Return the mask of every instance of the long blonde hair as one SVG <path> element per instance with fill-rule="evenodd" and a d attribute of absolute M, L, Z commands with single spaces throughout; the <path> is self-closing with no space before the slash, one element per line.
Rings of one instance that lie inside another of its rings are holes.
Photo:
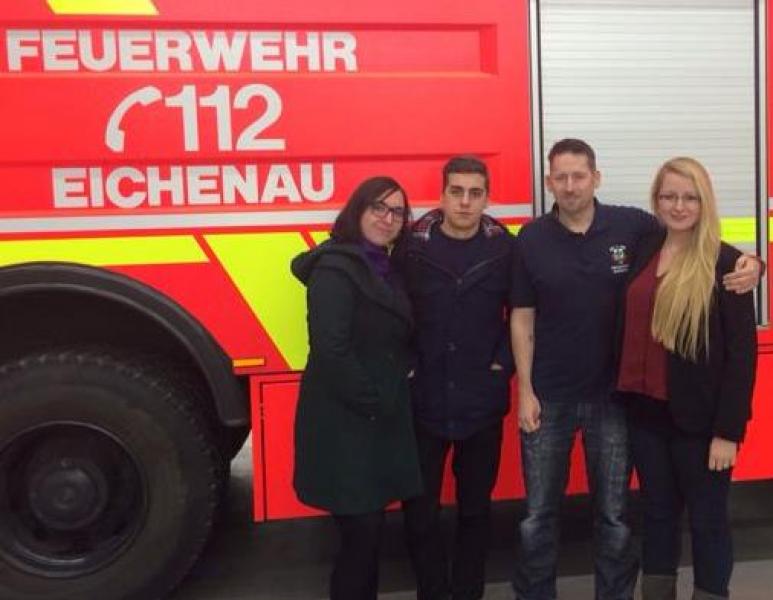
<path fill-rule="evenodd" d="M 652 184 L 650 196 L 652 209 L 657 215 L 657 199 L 666 174 L 673 173 L 689 179 L 693 184 L 700 199 L 700 216 L 687 245 L 673 260 L 657 290 L 652 323 L 652 337 L 670 351 L 696 362 L 701 349 L 703 356 L 708 357 L 708 319 L 715 283 L 715 267 L 720 247 L 720 228 L 715 196 L 708 172 L 697 160 L 686 157 L 677 157 L 668 161 L 661 166 Z"/>

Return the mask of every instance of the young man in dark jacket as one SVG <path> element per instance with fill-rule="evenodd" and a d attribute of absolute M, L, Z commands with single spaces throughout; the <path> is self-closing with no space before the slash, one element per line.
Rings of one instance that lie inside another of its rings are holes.
<path fill-rule="evenodd" d="M 475 600 L 483 597 L 485 559 L 488 545 L 490 497 L 498 473 L 503 418 L 510 406 L 509 382 L 513 369 L 507 322 L 513 238 L 503 225 L 483 213 L 489 198 L 489 177 L 486 165 L 473 156 L 453 157 L 443 168 L 443 189 L 439 208 L 430 212 L 413 225 L 413 235 L 395 253 L 396 264 L 402 269 L 415 314 L 417 363 L 412 382 L 412 396 L 419 453 L 425 488 L 424 496 L 404 502 L 406 536 L 417 581 L 418 600 Z M 445 459 L 452 446 L 459 520 L 450 570 L 439 526 L 439 499 Z"/>

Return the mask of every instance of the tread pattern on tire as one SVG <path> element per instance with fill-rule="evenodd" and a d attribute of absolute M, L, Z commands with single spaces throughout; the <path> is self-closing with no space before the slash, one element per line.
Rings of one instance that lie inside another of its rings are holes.
<path fill-rule="evenodd" d="M 190 389 L 178 384 L 180 378 L 173 373 L 167 374 L 157 364 L 149 364 L 148 359 L 135 355 L 122 355 L 119 351 L 101 347 L 95 348 L 85 347 L 35 353 L 0 364 L 0 382 L 21 372 L 48 366 L 60 366 L 75 365 L 81 368 L 91 366 L 114 371 L 117 376 L 128 380 L 141 381 L 144 386 L 157 391 L 155 398 L 157 402 L 163 402 L 186 421 L 198 451 L 205 457 L 209 465 L 210 484 L 206 515 L 205 527 L 200 528 L 201 535 L 188 546 L 187 556 L 176 564 L 175 573 L 161 574 L 154 581 L 160 582 L 166 579 L 165 584 L 154 590 L 154 598 L 163 598 L 173 590 L 199 557 L 209 537 L 221 496 L 221 487 L 225 480 L 222 471 L 223 462 L 214 443 L 214 434 L 205 417 L 201 415 L 195 398 L 190 396 Z M 142 595 L 142 600 L 150 600 L 150 596 Z M 204 513 L 198 516 L 204 518 Z M 140 598 L 135 595 L 130 598 Z"/>

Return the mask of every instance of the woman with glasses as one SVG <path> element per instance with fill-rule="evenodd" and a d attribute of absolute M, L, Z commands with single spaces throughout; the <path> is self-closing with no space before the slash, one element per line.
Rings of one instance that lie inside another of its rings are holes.
<path fill-rule="evenodd" d="M 668 161 L 659 169 L 651 188 L 651 206 L 664 228 L 641 243 L 631 270 L 624 303 L 618 388 L 629 407 L 632 454 L 640 482 L 643 512 L 642 593 L 643 600 L 676 599 L 676 576 L 680 558 L 681 514 L 687 508 L 692 544 L 695 600 L 727 598 L 733 558 L 727 506 L 731 474 L 751 411 L 750 406 L 756 363 L 756 329 L 752 294 L 729 293 L 721 284 L 722 275 L 733 270 L 740 251 L 720 241 L 720 228 L 715 197 L 708 173 L 697 160 L 680 157 Z"/>
<path fill-rule="evenodd" d="M 394 179 L 376 176 L 363 182 L 354 192 L 334 223 L 329 241 L 293 259 L 292 272 L 307 288 L 308 322 L 310 350 L 302 382 L 295 423 L 295 460 L 294 487 L 302 503 L 331 512 L 342 540 L 330 581 L 331 600 L 375 600 L 377 596 L 378 556 L 385 507 L 392 501 L 409 498 L 422 492 L 409 397 L 409 341 L 412 325 L 409 303 L 395 272 L 390 268 L 389 250 L 408 229 L 410 212 L 405 192 Z"/>

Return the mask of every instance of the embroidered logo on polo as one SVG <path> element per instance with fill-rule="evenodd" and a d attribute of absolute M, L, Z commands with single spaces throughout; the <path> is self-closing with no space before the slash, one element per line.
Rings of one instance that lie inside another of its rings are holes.
<path fill-rule="evenodd" d="M 630 256 L 626 245 L 622 244 L 617 244 L 609 247 L 609 251 L 611 259 L 611 271 L 615 274 L 620 274 L 628 272 L 630 265 Z"/>

